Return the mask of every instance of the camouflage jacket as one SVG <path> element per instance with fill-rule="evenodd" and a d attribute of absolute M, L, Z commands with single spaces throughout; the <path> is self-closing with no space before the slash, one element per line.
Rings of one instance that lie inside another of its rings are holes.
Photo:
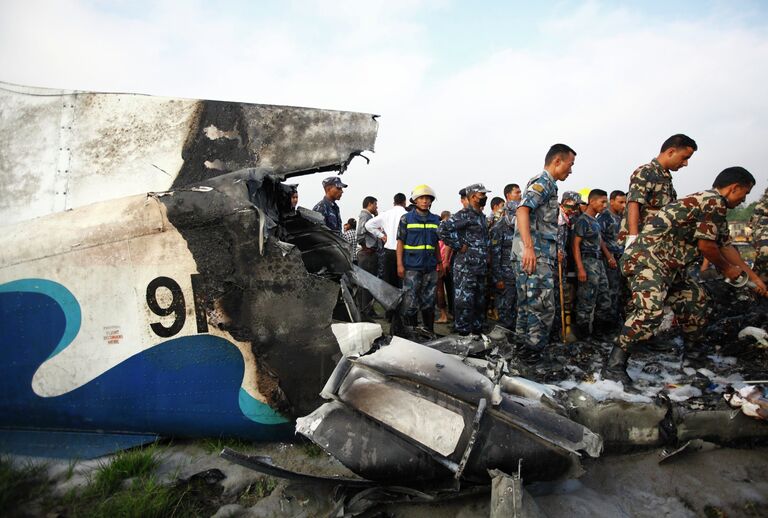
<path fill-rule="evenodd" d="M 630 183 L 627 195 L 627 203 L 636 202 L 640 204 L 640 218 L 638 230 L 642 230 L 649 219 L 665 206 L 677 199 L 677 195 L 672 184 L 672 177 L 670 172 L 662 167 L 655 157 L 651 162 L 636 169 L 630 177 Z M 624 241 L 629 232 L 627 220 L 628 211 L 625 211 L 622 221 L 618 238 L 620 242 Z"/>
<path fill-rule="evenodd" d="M 750 226 L 753 232 L 752 236 L 753 244 L 757 247 L 768 245 L 768 188 L 767 188 L 755 207 L 754 212 L 750 221 Z"/>
<path fill-rule="evenodd" d="M 313 210 L 321 214 L 324 218 L 326 226 L 332 231 L 340 235 L 342 234 L 342 228 L 339 206 L 333 201 L 328 200 L 325 196 L 313 207 Z"/>
<path fill-rule="evenodd" d="M 623 243 L 619 243 L 618 236 L 621 224 L 621 215 L 616 214 L 611 211 L 609 207 L 604 210 L 598 215 L 597 219 L 600 224 L 601 230 L 601 236 L 607 247 L 614 255 L 619 256 L 623 253 Z"/>
<path fill-rule="evenodd" d="M 726 219 L 727 209 L 726 200 L 714 189 L 689 195 L 666 206 L 648 221 L 641 231 L 635 244 L 627 250 L 630 260 L 635 263 L 658 262 L 660 267 L 670 270 L 681 269 L 701 258 L 701 254 L 697 246 L 700 239 L 714 241 L 721 247 L 732 244 Z"/>
<path fill-rule="evenodd" d="M 509 201 L 506 206 L 502 218 L 494 224 L 490 231 L 491 247 L 491 269 L 492 279 L 494 283 L 514 276 L 512 247 L 514 235 L 515 221 L 515 212 L 519 202 Z"/>
<path fill-rule="evenodd" d="M 454 260 L 453 267 L 455 272 L 463 272 L 477 274 L 483 274 L 487 273 L 490 241 L 486 218 L 484 214 L 469 207 L 457 212 L 441 224 L 438 230 L 438 238 L 455 251 L 453 256 Z M 468 248 L 463 254 L 458 251 L 466 244 Z"/>
<path fill-rule="evenodd" d="M 601 246 L 601 228 L 600 224 L 596 218 L 586 213 L 582 213 L 576 220 L 573 229 L 574 235 L 581 237 L 581 240 L 579 248 L 582 254 L 582 257 L 586 256 L 599 258 L 602 257 Z"/>
<path fill-rule="evenodd" d="M 558 218 L 560 211 L 558 200 L 558 189 L 555 181 L 546 170 L 529 180 L 519 206 L 530 208 L 530 230 L 534 249 L 537 259 L 552 264 L 556 264 L 557 257 Z M 523 247 L 518 228 L 516 228 L 513 246 L 513 253 L 516 261 L 522 258 Z"/>

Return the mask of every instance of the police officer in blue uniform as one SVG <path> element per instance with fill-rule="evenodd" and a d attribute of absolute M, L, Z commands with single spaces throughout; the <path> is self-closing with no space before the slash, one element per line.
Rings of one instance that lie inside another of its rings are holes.
<path fill-rule="evenodd" d="M 517 268 L 518 312 L 516 326 L 520 357 L 529 364 L 539 363 L 542 359 L 542 354 L 549 343 L 549 337 L 554 317 L 554 279 L 557 257 L 557 243 L 559 207 L 556 182 L 565 180 L 571 173 L 576 153 L 566 144 L 554 144 L 545 156 L 544 170 L 528 182 L 519 207 L 516 212 L 517 217 L 513 247 Z"/>
<path fill-rule="evenodd" d="M 482 211 L 487 201 L 488 191 L 482 183 L 468 185 L 465 189 L 468 206 L 456 213 L 443 223 L 439 230 L 439 237 L 448 246 L 453 249 L 455 258 L 453 268 L 455 297 L 454 302 L 455 331 L 462 335 L 482 333 L 485 320 L 485 289 L 488 266 L 490 241 L 486 218 Z"/>
<path fill-rule="evenodd" d="M 349 186 L 343 183 L 338 176 L 324 178 L 322 185 L 325 191 L 325 195 L 313 208 L 313 210 L 323 215 L 325 221 L 325 225 L 332 231 L 341 236 L 342 230 L 342 226 L 339 207 L 336 203 L 342 196 L 344 188 Z"/>
<path fill-rule="evenodd" d="M 491 271 L 493 283 L 497 291 L 495 300 L 499 324 L 514 332 L 516 321 L 516 301 L 517 297 L 512 252 L 515 222 L 515 214 L 519 201 L 507 201 L 502 216 L 493 226 L 490 231 L 491 247 Z"/>

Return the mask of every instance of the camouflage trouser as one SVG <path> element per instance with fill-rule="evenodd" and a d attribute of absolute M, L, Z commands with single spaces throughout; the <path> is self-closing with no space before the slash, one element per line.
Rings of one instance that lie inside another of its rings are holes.
<path fill-rule="evenodd" d="M 530 276 L 523 270 L 519 262 L 514 263 L 516 268 L 517 308 L 516 335 L 521 345 L 529 349 L 542 350 L 548 345 L 550 332 L 554 317 L 555 310 L 554 295 L 554 276 L 552 266 L 539 260 L 536 265 L 536 269 Z"/>
<path fill-rule="evenodd" d="M 583 256 L 582 261 L 587 274 L 587 282 L 578 282 L 577 295 L 574 320 L 577 325 L 589 327 L 593 319 L 593 314 L 598 316 L 598 320 L 612 320 L 613 311 L 612 302 L 610 296 L 608 280 L 602 258 Z"/>
<path fill-rule="evenodd" d="M 515 280 L 514 272 L 508 272 L 508 274 L 503 274 L 502 279 L 504 283 L 504 289 L 500 290 L 496 289 L 496 294 L 495 301 L 498 314 L 498 321 L 500 325 L 512 331 L 515 331 L 517 311 L 516 305 L 517 295 Z"/>
<path fill-rule="evenodd" d="M 627 317 L 618 340 L 618 345 L 627 352 L 633 343 L 652 338 L 662 321 L 664 303 L 671 307 L 685 337 L 689 339 L 696 339 L 706 323 L 707 309 L 707 296 L 705 290 L 694 281 L 685 270 L 666 271 L 655 264 L 638 263 L 634 268 L 633 274 L 627 277 L 632 295 Z"/>
<path fill-rule="evenodd" d="M 759 275 L 764 278 L 768 278 L 768 241 L 762 241 L 762 240 L 755 243 L 756 256 L 753 270 Z"/>
<path fill-rule="evenodd" d="M 485 297 L 486 277 L 485 273 L 475 274 L 459 270 L 454 270 L 454 288 L 455 292 L 454 305 L 454 326 L 457 333 L 481 333 L 485 320 Z"/>
<path fill-rule="evenodd" d="M 402 307 L 403 314 L 412 316 L 416 315 L 419 310 L 431 310 L 435 307 L 437 275 L 437 271 L 433 270 L 428 272 L 410 270 L 406 270 L 403 281 L 404 301 Z"/>

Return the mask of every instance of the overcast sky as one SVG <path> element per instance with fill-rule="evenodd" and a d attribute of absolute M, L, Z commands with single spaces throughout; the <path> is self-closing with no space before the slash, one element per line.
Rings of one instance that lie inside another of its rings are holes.
<path fill-rule="evenodd" d="M 378 196 L 381 208 L 390 207 L 393 194 L 427 182 L 437 191 L 436 209 L 457 209 L 459 187 L 482 181 L 499 196 L 506 182 L 524 183 L 542 169 L 544 155 L 552 143 L 565 142 L 578 152 L 573 174 L 559 190 L 589 188 L 626 189 L 631 170 L 655 157 L 664 138 L 682 131 L 700 144 L 688 167 L 673 175 L 679 195 L 709 188 L 718 171 L 735 164 L 748 168 L 759 181 L 749 200 L 767 188 L 768 176 L 768 3 L 752 1 L 534 2 L 464 2 L 444 0 L 166 1 L 3 0 L 0 4 L 0 80 L 34 86 L 318 107 L 380 114 L 379 136 L 370 166 L 358 157 L 343 178 L 350 185 L 340 203 L 343 217 L 357 216 L 364 195 Z M 319 174 L 300 182 L 300 204 L 310 207 L 322 197 Z"/>

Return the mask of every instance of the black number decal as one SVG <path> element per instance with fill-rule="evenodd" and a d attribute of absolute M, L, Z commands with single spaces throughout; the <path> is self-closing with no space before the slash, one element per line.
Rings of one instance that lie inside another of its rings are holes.
<path fill-rule="evenodd" d="M 170 278 L 161 276 L 152 280 L 147 287 L 146 294 L 146 298 L 149 309 L 158 316 L 167 316 L 175 314 L 175 318 L 170 327 L 166 327 L 160 322 L 150 324 L 152 329 L 159 337 L 170 337 L 175 335 L 183 328 L 186 318 L 186 308 L 185 299 L 181 288 L 176 281 Z M 160 306 L 157 300 L 157 290 L 161 287 L 167 288 L 172 293 L 172 299 L 170 305 L 164 308 Z"/>

